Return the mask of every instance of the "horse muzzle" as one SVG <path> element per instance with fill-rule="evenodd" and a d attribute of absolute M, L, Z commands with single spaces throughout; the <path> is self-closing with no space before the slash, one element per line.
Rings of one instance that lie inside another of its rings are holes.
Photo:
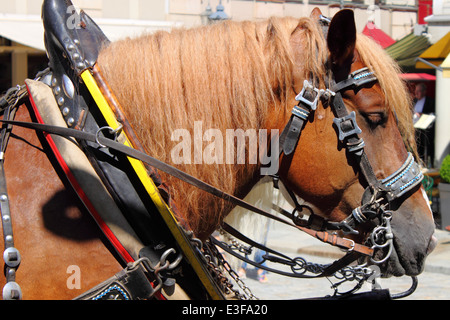
<path fill-rule="evenodd" d="M 427 256 L 436 248 L 438 241 L 434 234 L 435 228 L 434 223 L 430 216 L 428 223 L 424 223 L 423 217 L 424 211 L 419 207 L 409 210 L 414 205 L 413 201 L 408 201 L 403 204 L 402 208 L 392 214 L 391 224 L 393 237 L 392 242 L 392 251 L 388 260 L 379 265 L 384 277 L 406 275 L 415 276 L 423 272 Z M 375 259 L 386 254 L 386 248 L 375 251 Z"/>

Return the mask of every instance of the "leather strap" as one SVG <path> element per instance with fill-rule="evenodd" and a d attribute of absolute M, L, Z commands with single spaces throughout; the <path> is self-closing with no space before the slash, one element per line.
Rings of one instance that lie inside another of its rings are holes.
<path fill-rule="evenodd" d="M 280 137 L 280 152 L 282 152 L 287 156 L 293 153 L 298 143 L 303 126 L 305 121 L 298 117 L 293 115 L 289 121 L 287 125 L 283 131 Z"/>
<path fill-rule="evenodd" d="M 75 300 L 146 300 L 152 297 L 156 291 L 152 286 L 147 279 L 144 268 L 139 263 L 130 263 L 126 269 L 122 270 L 111 278 L 102 283 L 74 299 Z"/>
<path fill-rule="evenodd" d="M 158 169 L 196 187 L 217 197 L 223 199 L 248 210 L 306 232 L 320 240 L 331 244 L 335 243 L 342 248 L 355 251 L 361 254 L 370 256 L 374 253 L 372 249 L 361 245 L 356 246 L 352 240 L 338 237 L 329 237 L 323 232 L 312 230 L 304 227 L 296 226 L 266 211 L 256 207 L 232 195 L 222 191 L 182 171 L 150 156 L 144 153 L 112 140 L 90 133 L 73 129 L 30 122 L 0 120 L 0 122 L 8 124 L 36 130 L 62 136 L 68 138 L 72 137 L 78 140 L 100 143 L 102 145 L 144 162 Z"/>
<path fill-rule="evenodd" d="M 1 130 L 0 153 L 0 206 L 3 234 L 4 246 L 3 259 L 5 263 L 4 271 L 5 271 L 6 282 L 7 282 L 3 289 L 3 300 L 18 300 L 22 299 L 22 292 L 20 287 L 16 282 L 16 272 L 20 265 L 21 261 L 21 256 L 19 251 L 14 246 L 13 228 L 12 221 L 6 178 L 4 166 L 4 156 L 11 132 L 12 126 L 4 123 Z M 24 93 L 22 92 L 23 88 L 17 90 L 17 100 L 12 104 L 7 104 L 4 114 L 4 119 L 14 119 L 16 111 L 17 104 Z"/>
<path fill-rule="evenodd" d="M 354 158 L 357 162 L 365 178 L 369 185 L 374 187 L 379 185 L 378 179 L 376 177 L 370 164 L 366 154 L 362 147 L 359 151 L 354 153 L 355 157 Z M 343 101 L 342 96 L 340 92 L 336 92 L 332 105 L 336 118 L 343 119 L 350 115 Z M 357 133 L 354 133 L 346 137 L 346 144 L 352 146 L 358 145 L 362 142 Z M 352 128 L 343 128 L 349 130 L 355 129 L 354 126 L 356 126 L 356 122 L 352 123 L 349 119 L 338 125 L 345 126 L 352 126 Z"/>
<path fill-rule="evenodd" d="M 308 118 L 311 110 L 315 110 L 317 107 L 321 92 L 312 86 L 309 82 L 305 80 L 302 91 L 297 95 L 296 100 L 300 102 L 292 109 L 292 115 L 288 123 L 282 133 L 279 139 L 280 151 L 280 156 L 283 152 L 287 156 L 293 153 L 299 141 L 300 135 L 305 122 Z"/>

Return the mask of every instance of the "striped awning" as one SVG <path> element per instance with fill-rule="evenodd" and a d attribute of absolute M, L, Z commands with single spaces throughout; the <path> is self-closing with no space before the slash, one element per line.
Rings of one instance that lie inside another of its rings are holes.
<path fill-rule="evenodd" d="M 431 46 L 420 55 L 420 59 L 421 58 L 434 65 L 438 67 L 442 64 L 450 52 L 450 31 L 444 37 Z M 426 64 L 419 60 L 416 64 L 416 68 L 421 69 L 430 69 L 433 67 Z"/>
<path fill-rule="evenodd" d="M 386 48 L 386 52 L 394 59 L 395 59 L 402 69 L 414 68 L 416 63 L 416 59 L 427 49 L 431 46 L 431 45 L 427 37 L 423 36 L 417 36 L 413 33 L 411 33 L 390 46 Z"/>

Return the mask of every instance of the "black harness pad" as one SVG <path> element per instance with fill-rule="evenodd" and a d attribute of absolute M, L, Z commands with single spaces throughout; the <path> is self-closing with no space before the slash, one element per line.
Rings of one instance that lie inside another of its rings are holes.
<path fill-rule="evenodd" d="M 83 93 L 79 85 L 78 76 L 87 69 L 92 67 L 96 62 L 100 51 L 102 47 L 107 46 L 110 42 L 95 22 L 83 11 L 78 14 L 70 1 L 45 0 L 42 9 L 42 16 L 45 32 L 44 40 L 50 62 L 49 64 L 52 71 L 52 76 L 49 84 L 53 88 L 53 93 L 68 126 L 76 128 L 83 128 L 86 118 L 88 107 L 88 103 L 84 97 L 89 96 Z"/>

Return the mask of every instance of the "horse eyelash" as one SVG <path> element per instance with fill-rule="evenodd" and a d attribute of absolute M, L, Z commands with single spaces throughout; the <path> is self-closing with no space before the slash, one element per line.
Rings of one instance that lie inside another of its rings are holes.
<path fill-rule="evenodd" d="M 370 113 L 360 112 L 361 114 L 370 126 L 371 129 L 375 129 L 377 127 L 386 123 L 387 119 L 387 115 L 383 112 L 376 112 Z M 372 118 L 374 117 L 378 118 L 375 120 Z"/>

